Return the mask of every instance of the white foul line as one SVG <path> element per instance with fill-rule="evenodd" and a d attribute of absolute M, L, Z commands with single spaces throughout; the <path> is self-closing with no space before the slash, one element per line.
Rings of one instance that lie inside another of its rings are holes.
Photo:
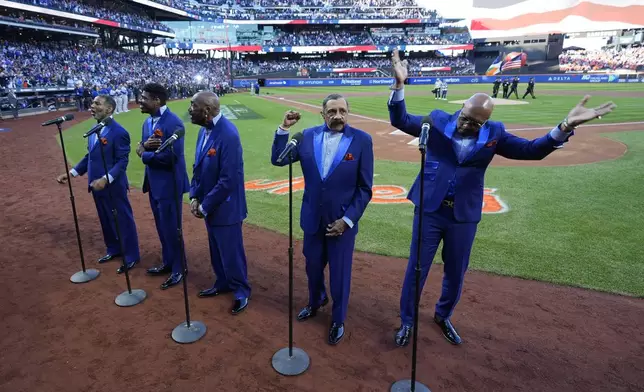
<path fill-rule="evenodd" d="M 582 125 L 581 128 L 586 127 L 600 127 L 644 124 L 644 121 L 639 121 L 635 122 L 607 123 Z M 261 98 L 268 98 L 277 100 L 284 101 L 316 108 L 320 106 L 311 104 L 279 97 L 264 96 Z M 539 127 L 527 128 L 507 129 L 507 131 L 526 131 L 537 130 L 552 129 L 554 126 L 550 127 Z M 352 117 L 356 117 L 364 119 L 383 123 L 390 124 L 390 121 L 386 121 L 381 119 L 373 118 L 356 114 L 351 114 Z M 390 133 L 393 134 L 400 135 L 399 130 L 397 130 Z"/>

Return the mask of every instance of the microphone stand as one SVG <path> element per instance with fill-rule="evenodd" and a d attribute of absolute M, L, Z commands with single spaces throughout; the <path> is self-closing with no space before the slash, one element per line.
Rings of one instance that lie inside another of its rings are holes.
<path fill-rule="evenodd" d="M 147 295 L 145 291 L 140 289 L 131 290 L 131 287 L 129 275 L 129 269 L 125 260 L 124 244 L 119 225 L 116 206 L 115 207 L 111 191 L 111 183 L 110 185 L 108 170 L 105 158 L 104 147 L 100 136 L 100 132 L 97 132 L 96 135 L 100 150 L 102 162 L 105 174 L 107 177 L 106 191 L 109 198 L 109 202 L 111 207 L 122 257 L 122 266 L 126 277 L 127 291 L 125 291 L 116 297 L 115 302 L 118 306 L 125 307 L 133 306 L 143 301 Z"/>
<path fill-rule="evenodd" d="M 178 343 L 192 343 L 202 338 L 205 334 L 207 329 L 203 322 L 190 320 L 189 304 L 187 286 L 187 282 L 188 270 L 185 249 L 182 232 L 182 222 L 181 215 L 182 207 L 181 196 L 178 191 L 176 179 L 176 173 L 174 149 L 172 144 L 170 145 L 171 153 L 171 159 L 175 199 L 177 211 L 177 236 L 179 243 L 183 269 L 183 286 L 185 305 L 186 317 L 186 321 L 175 327 L 172 333 L 173 340 Z"/>
<path fill-rule="evenodd" d="M 272 367 L 279 373 L 286 376 L 298 375 L 304 373 L 308 368 L 310 363 L 310 359 L 307 353 L 303 349 L 293 347 L 293 229 L 292 206 L 292 196 L 293 192 L 292 185 L 292 160 L 293 162 L 292 149 L 289 152 L 289 231 L 289 247 L 288 251 L 289 263 L 289 347 L 281 349 L 274 354 L 272 358 Z"/>
<path fill-rule="evenodd" d="M 61 123 L 57 123 L 57 126 L 64 160 L 65 172 L 67 176 L 67 182 L 69 187 L 70 199 L 76 232 L 82 270 L 71 276 L 70 281 L 74 283 L 84 283 L 96 279 L 101 272 L 96 269 L 86 269 L 78 221 L 77 213 L 75 205 L 75 199 L 73 193 L 69 171 L 67 164 L 67 157 L 62 132 Z"/>
<path fill-rule="evenodd" d="M 420 183 L 420 191 L 419 213 L 417 227 L 416 267 L 415 268 L 415 304 L 412 351 L 412 360 L 411 379 L 401 380 L 394 383 L 391 388 L 390 392 L 431 392 L 429 388 L 416 380 L 417 345 L 418 337 L 419 304 L 420 300 L 421 259 L 422 239 L 422 230 L 424 199 L 424 167 L 426 156 L 426 145 L 419 143 L 419 151 L 421 152 Z"/>

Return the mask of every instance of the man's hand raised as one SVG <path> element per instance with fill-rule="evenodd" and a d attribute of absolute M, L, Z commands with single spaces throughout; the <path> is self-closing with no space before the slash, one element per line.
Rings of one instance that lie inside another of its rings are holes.
<path fill-rule="evenodd" d="M 400 61 L 399 51 L 396 48 L 392 53 L 392 58 L 391 56 L 392 63 L 392 67 L 395 79 L 396 79 L 395 83 L 394 88 L 399 89 L 404 87 L 404 82 L 408 76 L 408 65 L 407 60 Z"/>
<path fill-rule="evenodd" d="M 297 123 L 301 117 L 301 115 L 298 111 L 290 110 L 285 113 L 283 121 L 281 125 L 282 129 L 288 130 L 289 128 Z"/>

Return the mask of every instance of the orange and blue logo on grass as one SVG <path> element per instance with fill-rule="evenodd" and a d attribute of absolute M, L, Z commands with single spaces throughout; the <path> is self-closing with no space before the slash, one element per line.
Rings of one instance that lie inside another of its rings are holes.
<path fill-rule="evenodd" d="M 395 204 L 406 204 L 411 203 L 407 198 L 407 190 L 403 187 L 395 185 L 374 185 L 372 189 L 373 193 L 371 204 L 386 204 L 390 205 Z M 263 179 L 245 182 L 245 189 L 248 191 L 264 191 L 270 194 L 277 195 L 287 195 L 289 191 L 289 184 L 288 180 L 271 181 Z M 509 209 L 507 204 L 499 197 L 495 188 L 484 188 L 484 193 L 482 213 L 491 214 L 506 213 Z M 304 177 L 293 177 L 293 192 L 304 191 Z"/>

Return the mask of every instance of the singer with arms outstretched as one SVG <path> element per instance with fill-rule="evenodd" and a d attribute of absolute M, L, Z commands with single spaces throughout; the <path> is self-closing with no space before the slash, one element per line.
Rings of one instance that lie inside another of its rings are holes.
<path fill-rule="evenodd" d="M 231 312 L 234 316 L 247 308 L 251 292 L 247 277 L 247 263 L 242 234 L 242 224 L 247 215 L 244 181 L 243 152 L 240 137 L 235 125 L 222 115 L 218 98 L 213 92 L 199 92 L 193 96 L 189 110 L 192 123 L 202 126 L 197 137 L 193 175 L 190 188 L 191 212 L 195 217 L 204 219 L 208 233 L 211 261 L 216 278 L 213 286 L 200 292 L 199 297 L 211 297 L 230 292 L 235 296 Z"/>
<path fill-rule="evenodd" d="M 494 100 L 486 94 L 478 93 L 470 97 L 457 112 L 451 113 L 436 109 L 426 117 L 407 114 L 404 98 L 404 82 L 407 77 L 407 62 L 400 60 L 398 52 L 394 50 L 392 59 L 395 81 L 388 105 L 391 125 L 410 135 L 419 136 L 423 123 L 430 123 L 426 160 L 423 168 L 425 189 L 421 259 L 421 272 L 420 291 L 422 289 L 439 243 L 443 241 L 442 257 L 444 264 L 444 273 L 441 296 L 435 308 L 434 320 L 441 329 L 445 338 L 452 344 L 461 344 L 461 339 L 449 319 L 460 297 L 465 273 L 468 267 L 470 254 L 482 211 L 485 171 L 496 153 L 510 159 L 525 160 L 541 160 L 557 149 L 563 147 L 577 126 L 611 112 L 616 105 L 609 102 L 593 109 L 583 107 L 590 97 L 586 97 L 568 113 L 567 118 L 542 137 L 532 140 L 527 140 L 508 133 L 501 122 L 490 120 L 494 106 Z M 395 341 L 398 346 L 408 345 L 414 317 L 416 248 L 419 195 L 419 177 L 409 191 L 408 199 L 416 206 L 408 264 L 403 284 L 400 303 L 401 326 L 395 336 Z"/>
<path fill-rule="evenodd" d="M 130 146 L 130 137 L 127 131 L 112 118 L 116 105 L 115 99 L 107 95 L 100 95 L 94 98 L 91 107 L 91 113 L 98 123 L 104 122 L 108 124 L 97 133 L 91 134 L 88 138 L 88 154 L 70 170 L 70 174 L 75 177 L 88 173 L 88 191 L 92 193 L 102 229 L 103 236 L 107 251 L 106 255 L 100 258 L 98 262 L 103 263 L 119 256 L 123 256 L 128 268 L 132 268 L 140 259 L 137 231 L 131 206 L 127 195 L 129 187 L 126 171 L 129 160 Z M 116 208 L 120 231 L 123 237 L 124 255 L 121 254 L 121 249 L 112 212 L 112 208 Z M 57 181 L 62 184 L 66 183 L 67 174 L 58 175 Z M 100 149 L 103 148 L 108 173 L 105 173 Z M 122 265 L 116 270 L 119 274 L 125 272 Z M 110 203 L 110 195 L 106 192 L 110 192 L 114 207 Z M 105 187 L 109 179 L 109 187 Z"/>
<path fill-rule="evenodd" d="M 328 338 L 329 344 L 336 344 L 342 339 L 349 298 L 353 250 L 360 220 L 372 196 L 374 161 L 372 138 L 369 134 L 347 124 L 349 111 L 349 104 L 341 95 L 333 94 L 324 99 L 321 114 L 326 124 L 305 129 L 301 141 L 292 151 L 293 162 L 301 162 L 305 185 L 301 209 L 300 226 L 304 232 L 303 253 L 306 259 L 306 268 L 309 290 L 309 302 L 296 317 L 301 321 L 315 316 L 319 307 L 329 303 L 324 283 L 324 268 L 329 264 L 331 295 L 333 300 L 332 321 Z M 288 141 L 289 128 L 296 124 L 300 117 L 299 113 L 289 110 L 278 128 L 273 141 L 271 163 L 277 166 L 289 165 L 289 157 L 277 162 Z"/>
<path fill-rule="evenodd" d="M 177 131 L 185 132 L 184 125 L 180 118 L 169 109 L 166 104 L 168 93 L 164 86 L 157 83 L 148 83 L 143 88 L 139 103 L 141 112 L 151 115 L 144 122 L 142 126 L 142 138 L 136 151 L 145 166 L 144 178 L 142 192 L 148 193 L 151 207 L 162 249 L 162 265 L 148 269 L 148 274 L 155 275 L 163 275 L 170 274 L 166 281 L 161 284 L 161 289 L 166 289 L 180 283 L 183 278 L 183 257 L 177 233 L 177 225 L 182 216 L 182 209 L 176 205 L 176 196 L 181 200 L 184 193 L 189 192 L 189 185 L 184 154 L 184 138 L 180 138 L 173 143 L 172 148 L 167 148 L 158 153 L 154 152 Z M 174 150 L 174 168 L 172 164 L 172 150 Z M 176 177 L 176 188 L 173 182 Z M 179 195 L 174 195 L 175 189 Z"/>

